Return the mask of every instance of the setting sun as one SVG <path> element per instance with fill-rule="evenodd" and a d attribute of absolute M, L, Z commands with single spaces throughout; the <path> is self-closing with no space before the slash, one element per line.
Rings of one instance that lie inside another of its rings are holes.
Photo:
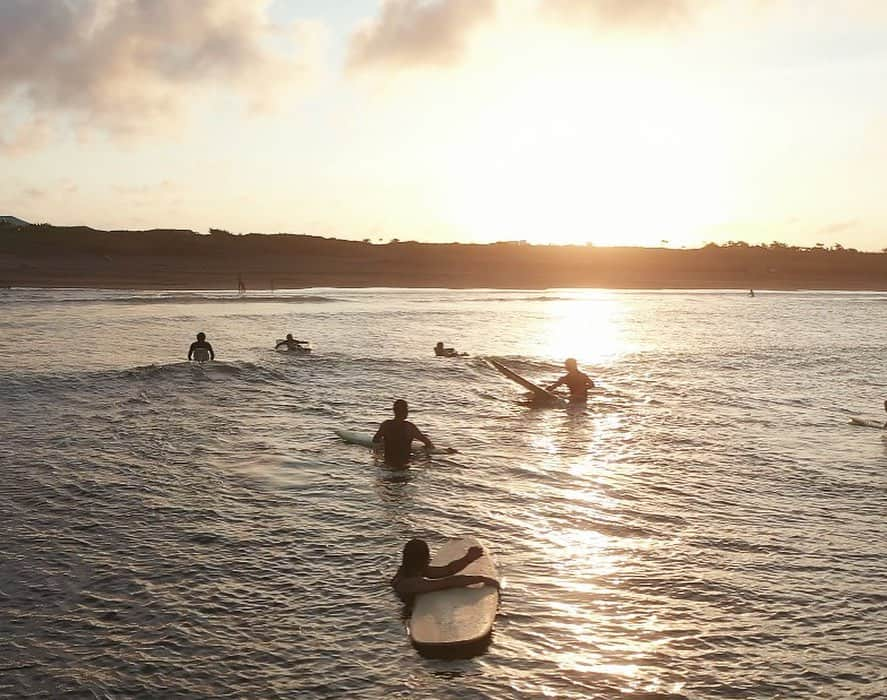
<path fill-rule="evenodd" d="M 883 173 L 887 155 L 887 2 L 879 0 L 0 0 L 0 369 L 3 542 L 0 582 L 4 625 L 2 697 L 487 698 L 887 698 L 887 602 L 884 348 L 887 344 L 887 215 Z"/>
<path fill-rule="evenodd" d="M 448 166 L 444 179 L 448 191 L 446 210 L 456 228 L 471 240 L 524 240 L 537 243 L 592 243 L 596 245 L 658 245 L 664 239 L 677 246 L 702 239 L 701 229 L 727 216 L 730 210 L 730 155 L 725 133 L 725 117 L 691 89 L 686 76 L 657 69 L 647 55 L 615 62 L 620 49 L 596 50 L 576 45 L 520 54 L 512 62 L 504 58 L 488 76 L 480 67 L 472 75 L 472 114 L 452 136 Z"/>

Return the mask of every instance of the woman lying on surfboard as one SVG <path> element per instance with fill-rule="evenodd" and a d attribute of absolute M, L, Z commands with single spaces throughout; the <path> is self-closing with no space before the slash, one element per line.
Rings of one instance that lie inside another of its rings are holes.
<path fill-rule="evenodd" d="M 294 339 L 292 334 L 288 333 L 285 339 L 277 342 L 275 346 L 275 350 L 285 346 L 288 350 L 303 351 L 306 349 L 300 346 L 307 345 L 309 341 L 305 341 Z"/>
<path fill-rule="evenodd" d="M 434 348 L 435 356 L 452 358 L 453 357 L 460 357 L 467 356 L 467 353 L 459 353 L 453 348 L 444 347 L 444 343 L 442 341 L 438 341 Z"/>
<path fill-rule="evenodd" d="M 392 586 L 399 597 L 407 603 L 417 594 L 453 588 L 463 587 L 478 583 L 498 587 L 499 583 L 495 579 L 484 576 L 456 574 L 484 554 L 480 547 L 470 547 L 465 555 L 443 566 L 430 566 L 430 551 L 427 543 L 420 539 L 412 539 L 404 546 L 401 565 L 391 581 Z"/>

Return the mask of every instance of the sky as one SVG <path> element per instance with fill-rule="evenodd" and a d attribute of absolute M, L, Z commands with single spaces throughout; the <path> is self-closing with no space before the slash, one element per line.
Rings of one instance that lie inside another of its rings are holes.
<path fill-rule="evenodd" d="M 887 2 L 880 0 L 33 0 L 0 0 L 0 213 L 32 221 L 110 229 L 181 228 L 273 233 L 288 232 L 356 239 L 482 242 L 498 241 L 687 247 L 732 240 L 883 249 L 887 244 Z"/>

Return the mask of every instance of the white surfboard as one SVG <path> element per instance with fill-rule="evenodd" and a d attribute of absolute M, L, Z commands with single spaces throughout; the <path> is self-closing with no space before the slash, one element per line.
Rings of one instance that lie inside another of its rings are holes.
<path fill-rule="evenodd" d="M 492 586 L 477 584 L 472 586 L 442 590 L 417 595 L 408 625 L 410 638 L 417 646 L 453 646 L 468 645 L 485 639 L 492 631 L 499 600 L 499 590 Z M 433 556 L 431 564 L 435 566 L 445 565 L 463 556 L 471 546 L 482 547 L 484 555 L 468 565 L 458 574 L 487 576 L 499 580 L 495 565 L 486 547 L 477 538 L 467 537 L 446 542 Z"/>
<path fill-rule="evenodd" d="M 883 429 L 885 424 L 879 421 L 869 419 L 865 419 L 857 417 L 851 417 L 848 422 L 853 425 L 855 425 L 874 428 Z"/>
<path fill-rule="evenodd" d="M 532 382 L 521 376 L 495 359 L 487 358 L 487 361 L 498 371 L 506 377 L 533 393 L 535 399 L 545 403 L 561 406 L 567 406 L 568 402 L 554 393 Z"/>
<path fill-rule="evenodd" d="M 373 434 L 339 429 L 332 429 L 345 443 L 355 444 L 371 448 L 376 446 L 372 440 Z M 459 452 L 455 449 L 450 447 L 443 447 L 437 446 L 429 451 L 422 442 L 413 441 L 411 451 L 415 453 L 425 453 L 434 455 L 443 454 L 455 454 Z"/>

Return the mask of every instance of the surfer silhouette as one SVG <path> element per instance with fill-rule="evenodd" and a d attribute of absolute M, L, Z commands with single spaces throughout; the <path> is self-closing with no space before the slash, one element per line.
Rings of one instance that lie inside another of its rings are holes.
<path fill-rule="evenodd" d="M 408 413 L 408 403 L 402 399 L 397 399 L 393 405 L 394 418 L 384 421 L 379 427 L 371 442 L 377 445 L 381 443 L 384 449 L 384 460 L 387 465 L 396 468 L 404 468 L 410 460 L 412 440 L 421 441 L 429 450 L 434 448 L 432 441 L 426 436 L 412 423 L 406 420 Z"/>
<path fill-rule="evenodd" d="M 596 387 L 592 379 L 586 374 L 578 369 L 577 361 L 573 358 L 567 358 L 564 363 L 567 373 L 552 384 L 546 388 L 551 391 L 562 385 L 566 385 L 570 392 L 570 402 L 586 402 L 588 395 L 588 389 Z"/>
<path fill-rule="evenodd" d="M 201 362 L 209 359 L 214 360 L 214 351 L 210 343 L 206 341 L 206 336 L 202 331 L 197 334 L 197 340 L 190 345 L 188 356 L 188 361 L 195 360 Z"/>
<path fill-rule="evenodd" d="M 887 411 L 887 400 L 885 400 L 884 405 L 885 411 Z M 885 421 L 884 428 L 885 429 L 887 429 L 887 421 Z"/>
<path fill-rule="evenodd" d="M 285 346 L 290 350 L 302 350 L 301 345 L 306 345 L 309 341 L 296 340 L 291 333 L 287 333 L 285 340 L 279 342 L 275 345 L 275 349 Z"/>
<path fill-rule="evenodd" d="M 468 353 L 458 353 L 454 348 L 450 348 L 444 347 L 444 343 L 442 341 L 438 341 L 434 349 L 435 355 L 439 357 L 453 357 L 466 356 Z"/>
<path fill-rule="evenodd" d="M 490 585 L 499 588 L 499 581 L 490 577 L 474 575 L 456 575 L 465 567 L 482 556 L 484 551 L 479 547 L 470 547 L 465 555 L 443 566 L 430 566 L 430 551 L 427 543 L 420 539 L 412 539 L 404 546 L 401 564 L 391 582 L 393 589 L 404 602 L 411 602 L 416 594 L 478 584 Z"/>

